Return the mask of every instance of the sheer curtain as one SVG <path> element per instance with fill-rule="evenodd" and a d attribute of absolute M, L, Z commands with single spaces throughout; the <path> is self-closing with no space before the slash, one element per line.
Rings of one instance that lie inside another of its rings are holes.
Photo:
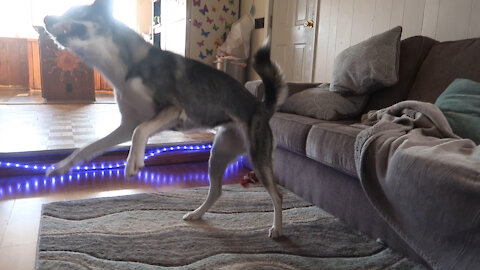
<path fill-rule="evenodd" d="M 34 25 L 43 25 L 43 18 L 47 15 L 60 15 L 72 6 L 90 4 L 95 0 L 0 0 L 0 37 L 38 38 L 38 35 L 32 27 Z M 126 24 L 134 30 L 136 27 L 136 14 L 137 0 L 114 0 L 114 16 Z"/>

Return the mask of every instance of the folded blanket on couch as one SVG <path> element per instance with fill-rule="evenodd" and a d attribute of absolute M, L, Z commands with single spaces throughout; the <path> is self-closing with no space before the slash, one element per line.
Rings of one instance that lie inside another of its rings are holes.
<path fill-rule="evenodd" d="M 372 204 L 396 232 L 434 269 L 480 269 L 480 147 L 468 139 L 461 139 L 453 133 L 442 112 L 433 104 L 416 101 L 404 101 L 387 108 L 372 112 L 362 118 L 362 122 L 370 127 L 364 130 L 358 135 L 355 145 L 355 158 L 357 170 L 362 186 Z"/>

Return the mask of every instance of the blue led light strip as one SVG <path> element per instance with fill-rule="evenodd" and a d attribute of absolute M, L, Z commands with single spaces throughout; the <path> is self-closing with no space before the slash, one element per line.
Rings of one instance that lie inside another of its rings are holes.
<path fill-rule="evenodd" d="M 208 171 L 203 171 L 199 172 L 197 168 L 195 172 L 186 171 L 178 173 L 173 173 L 158 171 L 157 172 L 141 171 L 133 178 L 126 178 L 124 170 L 118 169 L 106 169 L 99 171 L 98 170 L 70 173 L 60 177 L 30 176 L 13 177 L 4 183 L 0 182 L 0 199 L 7 197 L 22 196 L 26 196 L 41 192 L 46 192 L 55 191 L 63 187 L 67 187 L 83 181 L 90 181 L 93 185 L 95 182 L 112 181 L 136 182 L 138 184 L 143 184 L 153 186 L 161 186 L 174 185 L 189 182 L 201 183 L 205 185 L 209 183 Z M 228 178 L 238 173 L 244 166 L 244 161 L 243 157 L 239 157 L 236 161 L 232 162 L 225 170 L 224 177 Z"/>
<path fill-rule="evenodd" d="M 170 152 L 182 152 L 203 151 L 212 149 L 212 144 L 202 144 L 200 145 L 185 145 L 171 146 L 158 148 L 152 151 L 145 155 L 144 159 L 147 160 L 152 158 L 160 154 Z M 84 171 L 98 170 L 122 168 L 126 166 L 126 161 L 123 162 L 95 163 L 88 165 L 76 166 L 71 169 L 75 172 Z M 5 161 L 0 161 L 0 167 L 16 168 L 21 169 L 39 171 L 45 171 L 54 164 L 30 164 Z"/>

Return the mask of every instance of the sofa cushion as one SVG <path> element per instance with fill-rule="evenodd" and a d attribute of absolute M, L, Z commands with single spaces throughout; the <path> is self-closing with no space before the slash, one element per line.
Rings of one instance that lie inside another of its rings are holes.
<path fill-rule="evenodd" d="M 401 25 L 389 30 L 389 31 L 373 36 L 368 39 L 350 47 L 341 52 L 335 59 L 330 90 L 335 92 L 346 93 L 365 94 L 370 93 L 382 87 L 391 86 L 398 82 L 399 59 L 400 53 L 400 39 L 402 31 Z"/>
<path fill-rule="evenodd" d="M 360 115 L 367 100 L 367 95 L 354 95 L 344 96 L 338 93 L 329 91 L 329 84 L 323 84 L 315 88 L 311 88 L 297 93 L 287 98 L 285 102 L 281 107 L 280 110 L 284 112 L 288 112 L 323 120 L 351 119 Z"/>
<path fill-rule="evenodd" d="M 305 149 L 307 138 L 308 133 L 314 124 L 322 122 L 323 121 L 317 119 L 294 114 L 278 112 L 274 114 L 274 115 L 270 121 L 271 128 L 276 141 L 277 145 L 288 150 L 302 154 L 306 154 Z"/>
<path fill-rule="evenodd" d="M 408 99 L 434 103 L 443 91 L 457 78 L 463 78 L 476 81 L 480 81 L 480 67 L 478 59 L 480 59 L 480 38 L 471 39 L 456 41 L 452 41 L 439 43 L 433 46 L 418 72 L 416 80 L 408 95 Z"/>
<path fill-rule="evenodd" d="M 415 81 L 416 75 L 422 63 L 428 54 L 433 45 L 434 45 L 440 42 L 425 36 L 414 36 L 401 41 L 399 75 L 399 81 L 394 85 L 377 91 L 371 95 L 364 111 L 365 113 L 371 110 L 376 110 L 388 107 L 406 99 L 409 91 Z"/>
<path fill-rule="evenodd" d="M 354 145 L 357 134 L 364 128 L 364 126 L 357 124 L 352 125 L 352 121 L 346 121 L 342 122 L 327 122 L 315 124 L 311 129 L 308 135 L 306 145 L 306 156 L 317 161 L 353 176 L 357 176 L 354 157 Z"/>
<path fill-rule="evenodd" d="M 253 81 L 249 81 L 245 83 L 245 87 L 249 92 L 255 96 L 260 100 L 263 100 L 264 92 L 264 85 L 262 80 L 255 80 Z M 287 82 L 288 91 L 288 95 L 290 96 L 294 94 L 302 91 L 306 89 L 313 88 L 319 86 L 319 84 L 317 83 L 292 82 Z"/>
<path fill-rule="evenodd" d="M 454 133 L 460 137 L 472 139 L 476 144 L 480 144 L 480 83 L 471 80 L 463 79 L 456 79 L 439 97 L 435 103 L 445 115 Z"/>

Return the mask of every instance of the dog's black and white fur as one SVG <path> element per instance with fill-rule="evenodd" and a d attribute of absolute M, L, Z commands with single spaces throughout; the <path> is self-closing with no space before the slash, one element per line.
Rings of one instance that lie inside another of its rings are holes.
<path fill-rule="evenodd" d="M 269 44 L 265 44 L 257 53 L 253 65 L 265 84 L 265 95 L 264 102 L 259 101 L 239 83 L 228 75 L 204 64 L 153 47 L 133 31 L 112 17 L 112 0 L 97 0 L 91 5 L 72 8 L 62 16 L 46 16 L 45 21 L 46 28 L 59 45 L 71 50 L 86 63 L 100 70 L 114 87 L 115 95 L 122 117 L 120 126 L 110 134 L 99 140 L 78 150 L 48 170 L 48 175 L 58 175 L 66 172 L 75 165 L 88 160 L 114 146 L 131 139 L 132 145 L 127 159 L 126 172 L 128 176 L 136 175 L 144 165 L 144 153 L 148 138 L 157 132 L 168 129 L 186 129 L 204 127 L 219 127 L 213 145 L 209 162 L 210 189 L 206 200 L 200 207 L 184 216 L 185 220 L 199 219 L 213 204 L 221 194 L 222 177 L 228 164 L 241 154 L 248 153 L 257 175 L 271 196 L 274 207 L 274 222 L 269 234 L 273 239 L 282 235 L 282 199 L 274 181 L 272 165 L 273 137 L 268 121 L 287 95 L 287 89 L 280 68 L 270 60 L 270 51 Z"/>

